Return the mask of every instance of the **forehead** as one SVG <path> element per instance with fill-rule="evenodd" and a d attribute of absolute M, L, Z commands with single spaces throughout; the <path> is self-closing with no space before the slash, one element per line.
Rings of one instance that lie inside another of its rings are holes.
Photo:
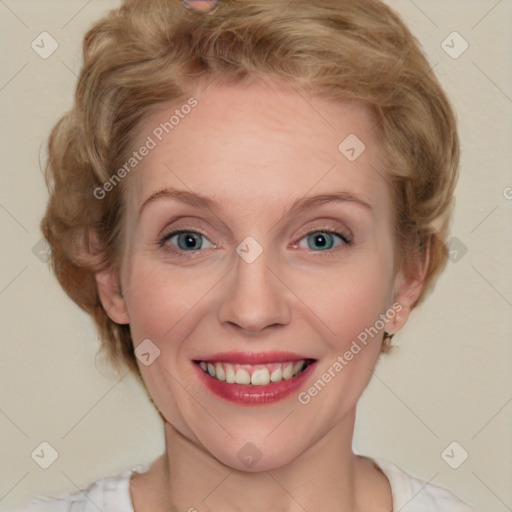
<path fill-rule="evenodd" d="M 379 149 L 373 138 L 371 114 L 360 104 L 339 102 L 305 94 L 282 84 L 219 85 L 214 83 L 193 97 L 197 102 L 193 108 L 184 108 L 188 100 L 160 108 L 140 124 L 137 130 L 134 147 L 138 148 L 151 139 L 155 145 L 141 161 L 131 175 L 128 190 L 130 210 L 136 211 L 147 197 L 165 187 L 171 187 L 212 197 L 219 201 L 235 204 L 249 211 L 252 204 L 274 198 L 284 204 L 288 197 L 292 199 L 306 194 L 342 190 L 371 198 L 375 201 L 381 200 L 383 183 L 381 176 Z"/>

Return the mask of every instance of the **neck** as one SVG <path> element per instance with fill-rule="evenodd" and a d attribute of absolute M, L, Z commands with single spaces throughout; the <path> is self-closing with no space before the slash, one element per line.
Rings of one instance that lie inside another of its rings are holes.
<path fill-rule="evenodd" d="M 365 509 L 369 505 L 383 502 L 361 498 L 376 481 L 376 471 L 367 461 L 352 452 L 352 441 L 355 418 L 355 411 L 351 411 L 345 418 L 294 460 L 285 466 L 261 472 L 245 472 L 231 468 L 220 462 L 199 446 L 183 436 L 168 423 L 164 423 L 166 451 L 152 466 L 145 478 L 141 478 L 141 483 L 132 482 L 132 498 L 136 512 L 155 511 L 190 511 L 207 512 L 212 510 L 255 512 L 263 510 L 277 510 L 289 512 L 302 512 L 306 510 L 333 510 L 354 511 Z"/>

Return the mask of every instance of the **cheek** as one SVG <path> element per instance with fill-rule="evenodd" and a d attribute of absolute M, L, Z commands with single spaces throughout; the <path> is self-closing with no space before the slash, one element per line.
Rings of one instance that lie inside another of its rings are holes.
<path fill-rule="evenodd" d="M 145 338 L 151 338 L 157 344 L 161 341 L 179 337 L 178 333 L 183 330 L 183 321 L 194 309 L 214 286 L 215 282 L 211 274 L 191 268 L 172 271 L 170 267 L 140 255 L 131 260 L 129 275 L 127 279 L 129 286 L 128 292 L 129 296 L 128 306 L 131 322 L 132 336 L 136 344 Z"/>
<path fill-rule="evenodd" d="M 313 311 L 318 319 L 317 324 L 333 349 L 338 351 L 343 350 L 366 329 L 375 325 L 388 306 L 392 287 L 392 267 L 382 258 L 372 256 L 368 258 L 354 258 L 351 262 L 339 267 L 312 274 L 303 274 L 295 276 L 295 288 L 299 297 L 303 298 L 305 305 Z M 378 321 L 377 328 L 382 331 L 382 324 Z"/>
<path fill-rule="evenodd" d="M 145 386 L 153 403 L 163 419 L 170 424 L 185 437 L 195 442 L 199 442 L 190 426 L 190 418 L 194 418 L 198 417 L 197 406 L 194 399 L 190 399 L 195 395 L 195 390 L 188 390 L 182 375 L 175 377 L 176 372 L 172 367 L 173 362 L 167 353 L 163 352 L 150 366 L 145 366 L 140 363 L 138 363 Z M 202 418 L 197 421 L 200 423 Z"/>
<path fill-rule="evenodd" d="M 183 360 L 182 353 L 188 336 L 196 324 L 193 313 L 201 308 L 201 300 L 212 286 L 211 278 L 192 278 L 193 272 L 181 271 L 171 271 L 169 267 L 141 254 L 131 258 L 127 282 L 128 307 L 131 321 L 130 326 L 135 348 L 148 338 L 158 348 L 159 354 L 148 366 L 137 360 L 144 383 L 156 407 L 165 420 L 170 423 L 186 437 L 195 438 L 185 419 L 197 415 L 192 402 L 189 393 L 195 394 L 196 390 L 185 384 L 190 381 L 189 370 Z"/>
<path fill-rule="evenodd" d="M 309 283 L 303 281 L 303 293 L 309 292 L 309 302 L 317 317 L 322 320 L 316 324 L 323 326 L 325 349 L 317 371 L 317 380 L 299 396 L 299 402 L 303 404 L 314 403 L 314 407 L 319 407 L 332 413 L 331 421 L 338 421 L 356 404 L 370 380 L 381 351 L 381 342 L 384 325 L 381 315 L 385 314 L 389 305 L 390 289 L 392 281 L 392 268 L 381 263 L 384 259 L 374 258 L 345 267 L 341 270 L 322 277 L 312 277 Z M 325 385 L 327 392 L 322 391 Z"/>

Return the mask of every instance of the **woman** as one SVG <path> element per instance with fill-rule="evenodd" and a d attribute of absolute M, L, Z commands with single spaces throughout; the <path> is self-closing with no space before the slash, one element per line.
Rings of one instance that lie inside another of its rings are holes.
<path fill-rule="evenodd" d="M 75 107 L 55 126 L 50 139 L 47 176 L 51 194 L 42 229 L 52 249 L 52 264 L 59 282 L 74 301 L 94 318 L 106 353 L 115 367 L 126 366 L 140 378 L 164 421 L 166 450 L 154 463 L 98 480 L 84 493 L 34 500 L 30 510 L 120 510 L 137 512 L 179 510 L 469 511 L 473 509 L 446 489 L 419 481 L 390 463 L 356 455 L 352 450 L 356 407 L 381 353 L 389 350 L 391 337 L 404 326 L 412 309 L 424 298 L 447 261 L 446 236 L 460 150 L 452 109 L 412 35 L 393 11 L 377 0 L 265 1 L 200 2 L 198 10 L 167 0 L 128 0 L 91 29 L 84 40 L 84 63 L 77 86 Z"/>

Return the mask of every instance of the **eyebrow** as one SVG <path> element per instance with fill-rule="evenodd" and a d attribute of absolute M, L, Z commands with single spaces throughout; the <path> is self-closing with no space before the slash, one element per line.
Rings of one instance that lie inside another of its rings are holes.
<path fill-rule="evenodd" d="M 340 192 L 326 193 L 313 196 L 307 196 L 297 199 L 285 213 L 287 217 L 298 213 L 303 210 L 310 209 L 331 202 L 347 202 L 361 207 L 370 212 L 373 210 L 372 205 L 360 196 L 349 192 L 342 191 Z M 218 211 L 222 210 L 221 204 L 217 201 L 211 198 L 199 194 L 172 188 L 164 188 L 148 197 L 142 204 L 139 210 L 139 218 L 147 206 L 155 202 L 163 199 L 174 200 L 199 208 L 205 208 Z"/>

